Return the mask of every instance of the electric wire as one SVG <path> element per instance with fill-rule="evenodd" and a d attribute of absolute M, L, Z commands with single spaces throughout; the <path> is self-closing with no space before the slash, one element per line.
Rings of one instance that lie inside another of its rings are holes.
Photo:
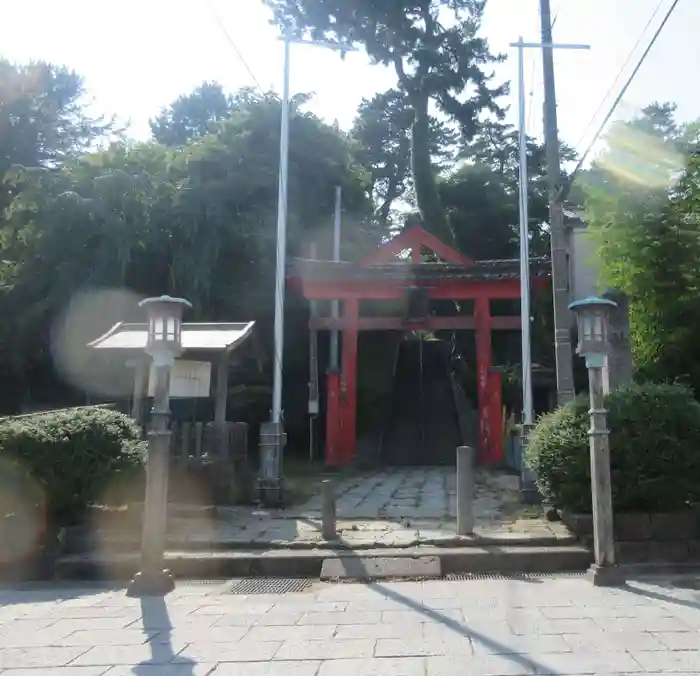
<path fill-rule="evenodd" d="M 561 188 L 557 197 L 557 202 L 565 199 L 576 177 L 580 171 L 588 156 L 631 85 L 661 33 L 681 0 L 673 0 L 672 3 L 645 50 L 639 59 L 634 69 L 617 96 L 605 117 L 597 129 L 593 137 L 586 148 L 585 152 L 581 156 L 575 168 Z"/>
<path fill-rule="evenodd" d="M 619 70 L 614 80 L 603 97 L 598 107 L 586 126 L 575 146 L 577 148 L 581 146 L 588 132 L 597 118 L 604 108 L 605 104 L 616 88 L 623 74 L 626 70 L 642 41 L 654 19 L 655 19 L 665 0 L 659 0 L 654 10 L 634 45 L 631 49 L 625 61 Z"/>
<path fill-rule="evenodd" d="M 239 60 L 248 73 L 251 78 L 262 95 L 265 93 L 259 81 L 239 48 L 227 30 L 220 17 L 212 0 L 208 0 L 207 3 L 209 9 L 215 22 L 223 35 L 236 54 Z"/>

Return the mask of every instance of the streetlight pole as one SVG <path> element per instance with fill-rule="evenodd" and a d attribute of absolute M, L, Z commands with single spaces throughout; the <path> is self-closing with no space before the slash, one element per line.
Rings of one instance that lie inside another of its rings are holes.
<path fill-rule="evenodd" d="M 149 430 L 147 468 L 142 532 L 141 567 L 127 589 L 127 595 L 132 597 L 153 596 L 163 596 L 174 589 L 174 580 L 169 571 L 163 568 L 167 527 L 168 481 L 170 457 L 169 400 L 170 376 L 174 359 L 182 353 L 181 322 L 183 310 L 192 306 L 185 299 L 162 296 L 143 300 L 138 305 L 148 310 L 148 333 L 146 351 L 152 358 L 155 374 L 155 389 L 151 425 Z"/>
<path fill-rule="evenodd" d="M 624 579 L 615 561 L 612 493 L 611 480 L 609 436 L 607 425 L 607 415 L 604 405 L 603 370 L 609 350 L 609 315 L 618 305 L 609 299 L 591 297 L 571 303 L 568 308 L 576 313 L 579 334 L 578 354 L 585 358 L 589 377 L 590 415 L 589 443 L 591 474 L 591 490 L 594 544 L 594 562 L 587 574 L 588 581 L 597 586 L 616 586 L 624 583 Z"/>
<path fill-rule="evenodd" d="M 519 172 L 519 218 L 520 252 L 521 308 L 521 344 L 523 413 L 522 418 L 521 439 L 523 456 L 534 421 L 532 382 L 531 316 L 530 297 L 528 189 L 527 154 L 527 132 L 524 55 L 524 48 L 541 48 L 550 54 L 554 48 L 565 49 L 588 49 L 588 45 L 570 44 L 553 44 L 525 43 L 521 35 L 518 41 L 509 45 L 518 49 Z M 538 493 L 535 485 L 536 474 L 522 462 L 520 481 L 520 489 L 524 502 L 533 503 L 538 500 Z M 559 358 L 561 350 L 557 350 L 556 374 L 563 373 Z M 554 287 L 559 278 L 555 272 L 554 254 L 552 260 Z M 555 236 L 553 231 L 549 233 L 554 246 Z M 555 313 L 558 296 L 554 293 Z M 569 368 L 572 361 L 569 357 Z"/>
<path fill-rule="evenodd" d="M 288 34 L 283 37 L 284 49 L 283 85 L 280 133 L 280 149 L 278 191 L 274 324 L 273 387 L 271 422 L 262 424 L 260 435 L 260 470 L 258 480 L 258 486 L 261 498 L 268 505 L 280 504 L 282 497 L 282 454 L 287 441 L 284 427 L 282 401 L 283 375 L 284 318 L 286 272 L 286 253 L 288 198 L 289 123 L 290 113 L 290 55 L 292 43 L 318 46 L 339 51 L 342 57 L 349 51 L 357 51 L 353 47 L 337 43 L 293 39 Z"/>
<path fill-rule="evenodd" d="M 529 435 L 533 425 L 531 330 L 529 242 L 528 189 L 527 152 L 527 130 L 524 57 L 524 45 L 522 35 L 518 42 L 511 45 L 518 48 L 518 108 L 519 130 L 519 227 L 520 241 L 521 327 L 522 403 L 523 403 L 521 437 L 523 457 Z M 535 475 L 523 462 L 521 466 L 520 487 L 523 500 L 528 503 L 536 503 L 538 494 L 535 485 Z"/>
<path fill-rule="evenodd" d="M 279 175 L 278 188 L 277 229 L 274 323 L 274 369 L 272 411 L 271 422 L 282 424 L 282 389 L 285 291 L 286 271 L 286 249 L 288 198 L 289 115 L 290 59 L 290 40 L 285 38 L 284 46 L 283 88 L 280 133 Z"/>

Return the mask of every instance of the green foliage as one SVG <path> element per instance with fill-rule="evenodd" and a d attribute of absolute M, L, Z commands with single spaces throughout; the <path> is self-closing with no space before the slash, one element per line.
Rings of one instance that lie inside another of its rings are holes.
<path fill-rule="evenodd" d="M 606 398 L 610 439 L 613 503 L 615 512 L 670 512 L 700 503 L 700 406 L 688 388 L 678 385 L 645 383 L 627 386 L 610 393 Z M 589 513 L 591 508 L 590 463 L 588 435 L 589 421 L 587 401 L 581 398 L 542 417 L 533 432 L 527 451 L 527 463 L 538 473 L 538 486 L 543 496 L 558 507 L 576 513 Z"/>
<path fill-rule="evenodd" d="M 7 207 L 15 191 L 5 184 L 4 179 L 11 167 L 18 165 L 27 167 L 54 166 L 67 157 L 83 151 L 99 137 L 113 130 L 113 124 L 88 116 L 83 105 L 84 89 L 82 78 L 65 67 L 59 67 L 43 62 L 35 62 L 25 65 L 14 64 L 4 59 L 0 59 L 0 212 Z"/>
<path fill-rule="evenodd" d="M 693 125 L 678 126 L 673 119 L 674 106 L 655 104 L 646 109 L 640 118 L 615 126 L 608 138 L 609 147 L 584 178 L 587 218 L 599 248 L 598 255 L 603 264 L 603 281 L 626 293 L 630 300 L 630 323 L 635 366 L 640 377 L 656 380 L 682 379 L 691 384 L 696 393 L 700 393 L 700 365 L 695 344 L 700 325 L 700 271 L 697 264 L 700 254 L 700 158 L 696 153 L 697 127 Z"/>
<path fill-rule="evenodd" d="M 350 135 L 357 144 L 358 159 L 371 171 L 372 192 L 376 205 L 376 216 L 382 225 L 388 227 L 397 225 L 392 219 L 392 207 L 396 201 L 406 195 L 411 186 L 411 131 L 414 115 L 408 96 L 401 90 L 391 89 L 361 102 Z M 441 164 L 448 164 L 453 154 L 452 147 L 456 141 L 456 134 L 443 122 L 433 118 L 430 122 L 430 149 L 433 162 L 439 168 Z"/>
<path fill-rule="evenodd" d="M 158 116 L 150 121 L 150 125 L 153 136 L 158 142 L 170 146 L 178 146 L 183 145 L 193 138 L 200 137 L 215 130 L 217 123 L 227 119 L 231 116 L 234 103 L 231 97 L 226 95 L 220 84 L 205 82 L 190 93 L 179 97 L 171 104 L 163 109 Z"/>
<path fill-rule="evenodd" d="M 82 408 L 6 420 L 0 423 L 0 458 L 14 467 L 18 473 L 24 473 L 41 488 L 47 513 L 60 525 L 69 523 L 81 514 L 90 503 L 101 498 L 110 485 L 142 467 L 144 458 L 144 444 L 140 440 L 139 429 L 130 418 L 113 410 L 94 408 Z"/>
<path fill-rule="evenodd" d="M 188 298 L 194 304 L 193 318 L 212 321 L 256 320 L 263 347 L 271 347 L 278 177 L 280 102 L 272 95 L 254 95 L 245 90 L 232 98 L 232 114 L 212 132 L 175 149 L 156 143 L 135 144 L 115 143 L 108 148 L 65 161 L 56 169 L 17 169 L 12 180 L 19 193 L 7 215 L 14 233 L 0 248 L 6 267 L 3 273 L 4 293 L 0 292 L 0 309 L 14 320 L 3 324 L 0 334 L 10 366 L 32 381 L 49 366 L 51 329 L 57 317 L 80 290 L 99 288 L 125 288 L 144 295 L 171 294 Z M 382 237 L 370 221 L 372 209 L 364 171 L 354 158 L 352 145 L 343 134 L 299 109 L 303 97 L 296 99 L 290 124 L 288 256 L 305 255 L 310 241 L 328 242 L 336 184 L 343 188 L 345 214 L 344 247 L 372 248 Z M 305 359 L 305 330 L 289 338 L 293 356 L 284 364 L 292 370 Z M 305 326 L 306 304 L 290 298 L 288 322 Z M 123 317 L 104 317 L 111 324 Z"/>
<path fill-rule="evenodd" d="M 372 62 L 395 68 L 400 91 L 408 98 L 413 115 L 411 121 L 411 169 L 417 202 L 425 226 L 448 243 L 453 243 L 453 235 L 440 200 L 431 154 L 431 117 L 429 106 L 431 100 L 459 129 L 468 140 L 478 131 L 480 114 L 487 112 L 502 116 L 503 112 L 494 101 L 508 90 L 506 86 L 491 86 L 493 75 L 487 70 L 502 57 L 491 55 L 486 40 L 478 36 L 486 0 L 442 0 L 420 3 L 405 0 L 394 2 L 383 0 L 265 0 L 283 31 L 302 36 L 363 46 Z M 443 20 L 448 12 L 451 20 Z"/>

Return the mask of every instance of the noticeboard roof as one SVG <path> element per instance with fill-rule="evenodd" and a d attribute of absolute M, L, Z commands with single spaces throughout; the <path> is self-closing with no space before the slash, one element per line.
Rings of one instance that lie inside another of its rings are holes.
<path fill-rule="evenodd" d="M 211 352 L 232 352 L 246 341 L 250 336 L 256 322 L 220 323 L 184 323 L 182 325 L 182 343 L 185 351 Z M 88 347 L 104 350 L 140 351 L 146 348 L 148 330 L 146 323 L 135 323 L 121 322 L 116 324 L 104 335 L 89 343 Z"/>

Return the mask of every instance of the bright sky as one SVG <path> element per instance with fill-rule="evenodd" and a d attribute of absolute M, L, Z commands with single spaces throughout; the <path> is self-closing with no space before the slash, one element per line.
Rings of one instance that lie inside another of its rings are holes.
<path fill-rule="evenodd" d="M 282 49 L 261 0 L 187 0 L 24 0 L 20 3 L 5 0 L 0 23 L 0 54 L 14 61 L 40 59 L 67 65 L 82 74 L 98 109 L 132 122 L 131 134 L 138 137 L 148 136 L 148 120 L 164 105 L 206 80 L 217 80 L 228 90 L 255 83 L 216 22 L 212 6 L 263 88 L 281 89 Z M 591 52 L 559 51 L 555 56 L 561 138 L 575 146 L 585 130 L 660 0 L 552 0 L 556 41 L 591 44 Z M 624 101 L 620 114 L 629 115 L 653 100 L 676 100 L 682 119 L 700 117 L 700 91 L 691 76 L 700 61 L 700 1 L 682 0 Z M 312 109 L 326 119 L 349 127 L 361 99 L 394 85 L 394 72 L 371 65 L 362 53 L 349 54 L 343 63 L 335 53 L 308 46 L 292 46 L 292 92 L 316 92 Z M 490 0 L 483 29 L 495 51 L 507 51 L 514 57 L 498 69 L 498 77 L 514 82 L 510 102 L 515 116 L 517 60 L 508 45 L 522 34 L 526 42 L 539 40 L 538 0 Z M 534 91 L 530 107 L 530 133 L 541 132 L 542 90 L 541 62 L 536 50 L 529 50 L 526 63 L 527 88 Z M 641 43 L 640 54 L 672 0 L 661 0 L 661 9 Z"/>

